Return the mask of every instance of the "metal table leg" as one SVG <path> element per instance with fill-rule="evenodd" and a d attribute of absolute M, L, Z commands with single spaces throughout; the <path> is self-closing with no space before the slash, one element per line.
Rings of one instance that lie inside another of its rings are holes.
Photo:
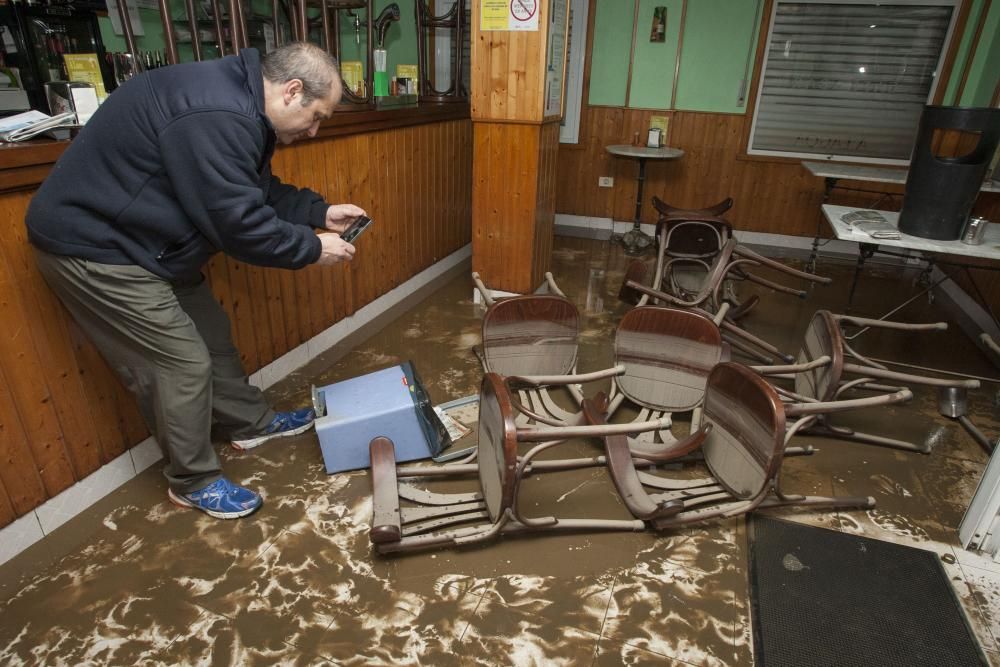
<path fill-rule="evenodd" d="M 872 257 L 878 249 L 878 244 L 859 243 L 859 253 L 849 293 L 848 301 L 845 313 L 851 313 L 853 299 L 859 279 L 862 270 L 866 260 Z"/>
<path fill-rule="evenodd" d="M 806 264 L 806 270 L 811 273 L 815 273 L 818 256 L 818 250 L 822 228 L 823 218 L 822 212 L 818 219 L 813 241 L 811 253 Z M 825 177 L 825 187 L 821 205 L 828 203 L 832 190 L 836 188 L 838 179 L 834 177 Z"/>
<path fill-rule="evenodd" d="M 630 255 L 639 254 L 652 247 L 654 238 L 641 230 L 641 212 L 643 200 L 643 192 L 645 176 L 645 158 L 638 157 L 639 166 L 637 194 L 634 223 L 632 229 L 622 235 L 620 240 L 625 249 L 625 253 Z"/>

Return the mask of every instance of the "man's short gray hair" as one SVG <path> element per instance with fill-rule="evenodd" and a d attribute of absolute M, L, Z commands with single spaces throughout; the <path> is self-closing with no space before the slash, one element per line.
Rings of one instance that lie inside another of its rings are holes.
<path fill-rule="evenodd" d="M 339 87 L 341 84 L 338 65 L 336 59 L 321 48 L 313 44 L 304 42 L 295 42 L 280 47 L 267 53 L 260 61 L 264 78 L 273 83 L 283 84 L 293 79 L 300 79 L 303 84 L 303 103 L 307 104 L 313 100 L 328 98 L 334 86 Z"/>

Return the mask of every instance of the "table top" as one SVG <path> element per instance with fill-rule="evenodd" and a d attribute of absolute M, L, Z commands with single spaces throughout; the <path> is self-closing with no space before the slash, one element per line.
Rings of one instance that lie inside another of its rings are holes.
<path fill-rule="evenodd" d="M 681 157 L 685 154 L 683 150 L 666 146 L 657 148 L 641 146 L 626 145 L 612 145 L 606 146 L 607 152 L 616 156 L 648 159 L 663 160 L 676 159 Z"/>
<path fill-rule="evenodd" d="M 816 177 L 898 184 L 901 185 L 905 184 L 908 172 L 906 169 L 827 162 L 804 161 L 800 164 Z M 1000 192 L 1000 185 L 994 181 L 985 181 L 981 188 L 982 191 L 991 192 Z"/>
<path fill-rule="evenodd" d="M 824 216 L 832 229 L 836 239 L 874 245 L 910 249 L 929 253 L 948 254 L 1000 260 L 1000 224 L 990 223 L 986 227 L 983 243 L 979 245 L 969 245 L 958 240 L 944 241 L 923 238 L 900 233 L 901 239 L 876 239 L 844 223 L 841 218 L 845 214 L 863 209 L 826 204 L 821 206 Z M 898 212 L 878 211 L 888 222 L 895 226 L 898 222 Z"/>

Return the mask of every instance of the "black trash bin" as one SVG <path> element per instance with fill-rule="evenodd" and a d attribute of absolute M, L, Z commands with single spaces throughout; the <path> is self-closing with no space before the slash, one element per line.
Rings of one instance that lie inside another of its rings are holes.
<path fill-rule="evenodd" d="M 922 115 L 905 188 L 904 198 L 898 226 L 901 232 L 918 237 L 939 240 L 954 240 L 959 238 L 977 197 L 992 157 L 1000 141 L 1000 109 L 960 107 L 926 106 Z M 978 143 L 970 153 L 956 157 L 938 157 L 933 154 L 932 143 L 936 129 L 951 129 L 979 133 Z"/>

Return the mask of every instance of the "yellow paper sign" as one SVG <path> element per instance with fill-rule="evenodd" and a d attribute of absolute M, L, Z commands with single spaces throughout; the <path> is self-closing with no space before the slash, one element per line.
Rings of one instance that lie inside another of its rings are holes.
<path fill-rule="evenodd" d="M 364 90 L 365 80 L 363 66 L 360 61 L 343 61 L 340 66 L 342 79 L 346 87 L 354 93 L 358 95 L 364 95 Z"/>
<path fill-rule="evenodd" d="M 480 17 L 481 15 L 481 31 L 505 31 L 509 29 L 509 8 L 506 0 L 481 0 Z"/>
<path fill-rule="evenodd" d="M 396 69 L 396 74 L 397 78 L 407 78 L 416 81 L 418 77 L 418 66 L 416 65 L 397 64 Z"/>
<path fill-rule="evenodd" d="M 98 98 L 104 100 L 107 96 L 97 55 L 93 53 L 85 53 L 83 54 L 64 54 L 63 56 L 69 80 L 90 83 L 94 85 Z"/>

